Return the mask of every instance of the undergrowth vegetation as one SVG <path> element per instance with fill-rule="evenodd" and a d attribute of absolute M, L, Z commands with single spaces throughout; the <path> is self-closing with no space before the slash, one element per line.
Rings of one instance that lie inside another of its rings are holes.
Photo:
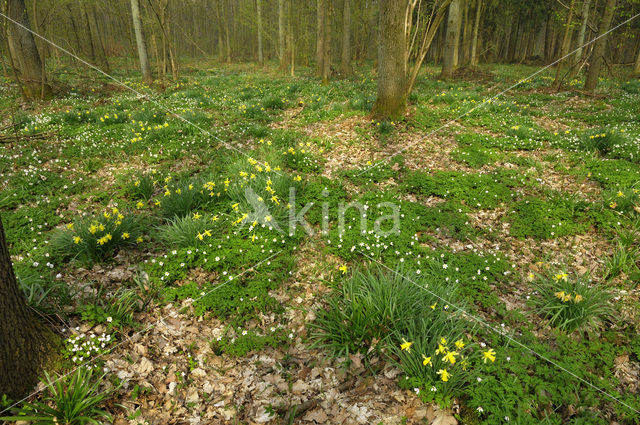
<path fill-rule="evenodd" d="M 61 363 L 45 378 L 46 391 L 37 399 L 11 409 L 20 420 L 76 424 L 137 418 L 142 409 L 129 410 L 129 399 L 166 406 L 173 413 L 200 415 L 204 402 L 241 412 L 221 391 L 202 392 L 205 382 L 226 385 L 251 380 L 237 371 L 259 370 L 262 388 L 277 388 L 279 400 L 311 394 L 297 389 L 318 368 L 352 374 L 360 360 L 374 381 L 392 366 L 403 395 L 452 409 L 463 424 L 637 423 L 640 403 L 635 377 L 640 359 L 637 287 L 640 282 L 640 180 L 637 82 L 602 81 L 607 97 L 588 97 L 576 91 L 553 93 L 543 90 L 553 77 L 544 72 L 492 101 L 495 92 L 486 82 L 437 80 L 435 68 L 427 65 L 408 100 L 412 113 L 398 121 L 372 120 L 370 114 L 377 88 L 369 68 L 357 68 L 358 75 L 322 84 L 309 76 L 281 77 L 264 70 L 190 67 L 179 80 L 164 87 L 133 85 L 185 119 L 178 118 L 145 97 L 91 87 L 79 94 L 74 91 L 34 110 L 13 112 L 0 120 L 21 143 L 0 143 L 0 209 L 19 285 L 30 307 L 62 333 Z M 486 67 L 505 88 L 531 72 L 529 66 Z M 13 105 L 19 101 L 3 92 L 2 104 Z M 453 117 L 467 112 L 450 128 L 440 128 Z M 149 382 L 163 382 L 163 392 L 150 389 Z M 267 408 L 284 417 L 282 403 Z"/>

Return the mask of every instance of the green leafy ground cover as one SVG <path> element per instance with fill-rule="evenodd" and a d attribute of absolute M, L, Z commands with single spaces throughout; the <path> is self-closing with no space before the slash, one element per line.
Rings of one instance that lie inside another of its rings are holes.
<path fill-rule="evenodd" d="M 155 100 L 141 99 L 127 91 L 108 93 L 99 81 L 28 111 L 18 110 L 15 98 L 4 91 L 1 102 L 13 111 L 0 125 L 15 125 L 17 141 L 0 145 L 0 209 L 20 284 L 32 307 L 46 315 L 63 317 L 67 342 L 59 373 L 105 352 L 132 332 L 144 330 L 171 307 L 184 316 L 219 324 L 220 333 L 206 342 L 216 356 L 246 359 L 271 349 L 285 354 L 299 343 L 347 369 L 351 354 L 361 356 L 365 363 L 380 359 L 399 368 L 398 385 L 424 402 L 460 406 L 459 419 L 466 423 L 609 423 L 638 423 L 638 388 L 620 370 L 639 370 L 638 307 L 640 208 L 640 127 L 637 116 L 640 99 L 630 84 L 609 79 L 601 85 L 608 98 L 584 101 L 576 92 L 552 94 L 536 88 L 548 85 L 549 75 L 538 76 L 499 99 L 487 103 L 488 86 L 464 81 L 442 83 L 428 73 L 417 82 L 411 115 L 401 122 L 375 123 L 368 116 L 376 86 L 369 69 L 359 69 L 357 78 L 333 81 L 325 87 L 311 77 L 286 78 L 249 68 L 190 71 L 165 90 L 136 86 Z M 489 70 L 506 86 L 528 75 L 530 67 L 492 66 Z M 315 235 L 288 226 L 288 214 L 314 202 L 305 215 Z M 455 116 L 469 111 L 455 128 L 441 131 L 449 150 L 440 139 L 420 138 Z M 194 347 L 181 347 L 174 359 L 195 370 Z M 420 151 L 432 149 L 448 159 L 446 170 L 427 161 Z M 103 281 L 97 271 L 124 268 L 132 272 L 122 279 Z M 324 273 L 306 276 L 307 289 L 295 284 L 310 262 Z M 107 336 L 86 337 L 72 328 L 83 325 L 102 329 Z M 305 290 L 317 296 L 317 303 L 293 303 Z M 132 390 L 116 386 L 113 401 L 132 397 Z M 389 217 L 392 204 L 399 210 L 398 226 Z M 300 323 L 293 311 L 314 312 Z M 22 137 L 44 132 L 55 134 L 46 139 Z M 181 389 L 188 386 L 189 378 L 177 377 Z M 387 161 L 388 154 L 410 147 Z M 125 356 L 118 347 L 110 356 Z M 134 398 L 149 396 L 137 389 Z"/>

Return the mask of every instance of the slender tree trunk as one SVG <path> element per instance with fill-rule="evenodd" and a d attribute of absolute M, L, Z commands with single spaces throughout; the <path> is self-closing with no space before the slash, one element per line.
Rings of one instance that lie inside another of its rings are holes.
<path fill-rule="evenodd" d="M 108 61 L 97 24 L 94 6 L 90 4 L 85 4 L 85 14 L 88 24 L 92 46 L 96 63 L 104 72 L 109 73 L 110 69 Z"/>
<path fill-rule="evenodd" d="M 263 42 L 263 36 L 262 31 L 263 33 L 262 22 L 262 0 L 257 0 L 257 29 L 258 35 L 257 33 L 258 43 L 258 61 L 260 66 L 264 66 Z"/>
<path fill-rule="evenodd" d="M 143 31 L 140 10 L 139 0 L 131 0 L 131 6 L 134 30 L 135 32 L 137 49 L 143 80 L 146 84 L 150 85 L 152 82 L 152 77 L 151 70 L 148 58 L 146 43 Z"/>
<path fill-rule="evenodd" d="M 14 273 L 6 241 L 1 219 L 0 220 L 0 367 L 0 394 L 5 394 L 12 399 L 19 399 L 32 390 L 37 382 L 38 376 L 45 358 L 46 337 L 44 329 L 33 316 L 27 305 L 23 295 L 18 286 Z M 10 4 L 14 0 L 9 0 Z"/>
<path fill-rule="evenodd" d="M 633 76 L 640 77 L 640 47 L 637 54 L 637 56 L 633 70 Z"/>
<path fill-rule="evenodd" d="M 280 71 L 285 72 L 287 67 L 286 54 L 285 48 L 286 40 L 286 28 L 285 5 L 284 0 L 278 0 L 278 48 L 280 64 Z"/>
<path fill-rule="evenodd" d="M 603 61 L 603 57 L 607 41 L 607 36 L 603 34 L 608 32 L 611 24 L 615 8 L 616 0 L 607 0 L 602 18 L 598 30 L 598 39 L 595 41 L 590 60 L 590 65 L 586 77 L 584 89 L 588 91 L 594 91 L 597 85 L 598 80 Z"/>
<path fill-rule="evenodd" d="M 6 4 L 7 16 L 18 24 L 11 22 L 7 22 L 7 37 L 9 53 L 11 56 L 15 72 L 19 79 L 18 84 L 22 84 L 22 91 L 27 99 L 36 99 L 40 97 L 46 97 L 50 95 L 52 91 L 51 85 L 47 80 L 46 74 L 32 34 L 28 29 L 30 29 L 30 24 L 24 1 L 25 0 L 8 0 Z"/>
<path fill-rule="evenodd" d="M 461 20 L 462 26 L 461 37 L 462 35 L 462 40 L 458 57 L 459 58 L 458 63 L 464 66 L 468 65 L 469 61 L 469 46 L 471 27 L 469 18 L 470 0 L 464 0 L 464 6 L 463 19 Z"/>
<path fill-rule="evenodd" d="M 323 74 L 324 64 L 323 62 L 324 58 L 324 49 L 325 37 L 324 24 L 325 18 L 326 4 L 326 0 L 317 0 L 316 39 L 316 73 L 320 78 Z"/>
<path fill-rule="evenodd" d="M 353 73 L 353 68 L 351 62 L 351 21 L 350 0 L 344 0 L 343 13 L 343 28 L 342 49 L 341 66 L 341 70 L 344 75 L 349 75 Z"/>
<path fill-rule="evenodd" d="M 325 0 L 325 4 L 324 29 L 324 40 L 323 61 L 322 84 L 328 84 L 330 73 L 331 60 L 330 59 L 331 35 L 331 0 Z"/>
<path fill-rule="evenodd" d="M 288 1 L 288 48 L 289 52 L 290 72 L 290 76 L 295 77 L 295 46 L 294 35 L 293 12 L 293 0 Z"/>
<path fill-rule="evenodd" d="M 582 7 L 581 23 L 578 35 L 577 44 L 577 49 L 574 55 L 573 64 L 576 64 L 582 59 L 583 47 L 582 47 L 585 41 L 586 29 L 587 27 L 591 0 L 584 0 Z"/>
<path fill-rule="evenodd" d="M 560 56 L 560 60 L 556 66 L 556 71 L 555 78 L 553 84 L 553 89 L 558 91 L 561 87 L 561 71 L 564 64 L 566 62 L 565 57 L 568 54 L 571 42 L 571 26 L 573 15 L 574 8 L 575 4 L 575 0 L 571 0 L 568 13 L 564 35 L 562 41 Z"/>
<path fill-rule="evenodd" d="M 475 20 L 471 44 L 470 63 L 472 68 L 477 66 L 478 64 L 477 52 L 478 38 L 479 29 L 481 13 L 482 4 L 482 0 L 476 0 L 476 9 Z"/>
<path fill-rule="evenodd" d="M 378 118 L 395 118 L 400 116 L 404 113 L 406 106 L 406 96 L 407 76 L 405 54 L 407 43 L 404 25 L 405 19 L 405 9 L 407 5 L 406 0 L 380 0 L 379 24 L 380 38 L 378 50 L 378 87 L 377 98 L 373 108 L 373 115 Z"/>
<path fill-rule="evenodd" d="M 446 35 L 446 41 L 442 67 L 441 78 L 446 79 L 451 78 L 456 65 L 457 51 L 458 42 L 459 42 L 460 0 L 454 0 L 450 3 L 449 8 Z"/>

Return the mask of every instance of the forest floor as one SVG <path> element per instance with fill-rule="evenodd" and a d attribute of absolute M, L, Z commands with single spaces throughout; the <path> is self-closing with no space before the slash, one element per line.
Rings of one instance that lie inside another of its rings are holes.
<path fill-rule="evenodd" d="M 596 94 L 584 94 L 580 76 L 557 93 L 550 90 L 551 71 L 521 81 L 537 70 L 529 66 L 483 66 L 482 80 L 438 81 L 436 68 L 429 68 L 418 80 L 405 118 L 396 122 L 370 120 L 377 85 L 370 69 L 359 69 L 356 76 L 322 85 L 312 76 L 289 78 L 251 66 L 205 67 L 184 68 L 179 82 L 150 89 L 117 74 L 130 88 L 108 81 L 70 82 L 68 94 L 25 110 L 3 84 L 0 105 L 11 112 L 0 120 L 0 210 L 19 282 L 31 306 L 63 337 L 56 375 L 79 367 L 100 370 L 100 389 L 110 395 L 104 406 L 118 424 L 315 423 L 319 424 L 636 423 L 640 417 L 640 289 L 640 80 L 602 79 Z M 411 338 L 393 293 L 382 296 L 360 311 L 352 287 L 370 279 L 397 285 L 392 276 L 397 272 L 428 289 L 417 315 L 459 310 L 474 326 L 446 334 L 424 329 Z M 450 380 L 441 379 L 446 360 L 436 367 L 421 365 L 428 348 L 447 338 L 450 346 L 460 337 L 455 355 L 468 352 L 469 365 L 449 361 Z M 389 213 L 382 201 L 399 207 L 398 230 L 382 237 L 373 230 L 375 220 Z M 313 203 L 305 216 L 315 233 L 288 229 L 287 213 Z M 360 231 L 358 209 L 348 209 L 345 229 L 339 230 L 340 203 L 364 204 L 366 231 Z M 499 93 L 520 80 L 521 85 L 496 98 Z M 329 216 L 327 233 L 321 232 L 323 216 Z M 448 287 L 434 294 L 429 285 Z"/>

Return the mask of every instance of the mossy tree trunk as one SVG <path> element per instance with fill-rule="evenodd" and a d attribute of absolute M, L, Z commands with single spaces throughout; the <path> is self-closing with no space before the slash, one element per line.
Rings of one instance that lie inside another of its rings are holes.
<path fill-rule="evenodd" d="M 405 13 L 407 5 L 405 0 L 380 0 L 379 28 L 380 36 L 378 55 L 378 85 L 377 98 L 373 108 L 373 113 L 376 118 L 395 118 L 400 116 L 404 113 L 406 106 L 407 86 L 406 51 Z"/>

